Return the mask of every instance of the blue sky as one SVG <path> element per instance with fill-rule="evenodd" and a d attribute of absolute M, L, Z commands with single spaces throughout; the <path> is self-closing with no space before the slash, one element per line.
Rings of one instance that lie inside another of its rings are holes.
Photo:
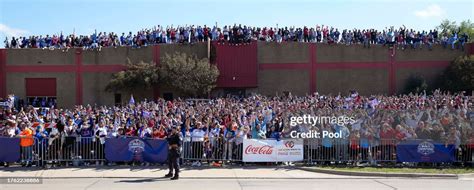
<path fill-rule="evenodd" d="M 100 31 L 122 33 L 120 32 L 136 31 L 143 28 L 149 28 L 156 25 L 182 25 L 187 24 L 204 25 L 202 24 L 213 25 L 217 22 L 219 26 L 237 23 L 255 26 L 284 26 L 312 26 L 324 24 L 340 28 L 371 28 L 382 29 L 387 26 L 393 25 L 397 27 L 405 24 L 408 28 L 421 29 L 431 29 L 438 25 L 442 19 L 450 19 L 458 22 L 469 19 L 473 20 L 474 5 L 472 0 L 447 0 L 443 1 L 433 0 L 358 0 L 334 0 L 330 1 L 312 0 L 234 0 L 202 0 L 198 1 L 184 0 L 177 1 L 173 0 L 115 0 L 81 0 L 0 0 L 0 36 L 2 47 L 5 36 L 15 36 L 57 34 L 62 31 L 69 34 L 74 31 L 78 34 L 90 34 L 96 29 Z"/>

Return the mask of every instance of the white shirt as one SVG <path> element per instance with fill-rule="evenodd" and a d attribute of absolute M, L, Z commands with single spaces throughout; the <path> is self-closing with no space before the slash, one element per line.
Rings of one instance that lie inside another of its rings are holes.
<path fill-rule="evenodd" d="M 235 142 L 237 145 L 243 143 L 243 140 L 246 139 L 247 139 L 247 135 L 245 134 L 243 130 L 239 130 L 238 135 L 238 137 L 236 137 Z"/>
<path fill-rule="evenodd" d="M 352 124 L 352 129 L 355 130 L 360 130 L 362 122 L 363 122 L 362 119 L 358 119 L 357 121 L 356 119 L 356 122 Z"/>
<path fill-rule="evenodd" d="M 186 142 L 190 142 L 191 140 L 191 134 L 188 130 L 187 132 L 186 130 L 184 140 Z"/>
<path fill-rule="evenodd" d="M 16 131 L 15 128 L 11 127 L 7 129 L 7 132 L 10 137 L 14 137 L 16 134 L 15 135 Z"/>
<path fill-rule="evenodd" d="M 195 129 L 195 131 L 194 129 L 191 135 L 193 143 L 194 142 L 200 142 L 204 141 L 204 137 L 205 133 L 203 130 L 199 129 Z"/>
<path fill-rule="evenodd" d="M 211 129 L 209 132 L 209 137 L 211 138 L 218 137 L 219 133 L 219 128 L 216 127 L 216 128 Z"/>
<path fill-rule="evenodd" d="M 99 139 L 101 144 L 104 144 L 105 142 L 105 138 L 107 135 L 107 128 L 103 127 L 99 127 L 96 132 L 98 131 L 99 133 L 99 137 L 100 137 Z"/>

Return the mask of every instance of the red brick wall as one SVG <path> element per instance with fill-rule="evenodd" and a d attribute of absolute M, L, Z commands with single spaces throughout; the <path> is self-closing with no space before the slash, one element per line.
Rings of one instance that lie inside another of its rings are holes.
<path fill-rule="evenodd" d="M 474 44 L 466 44 L 466 51 L 444 49 L 438 46 L 434 47 L 433 52 L 426 49 L 418 50 L 397 50 L 391 51 L 386 47 L 379 47 L 373 46 L 369 49 L 355 45 L 351 46 L 301 43 L 273 43 L 257 42 L 249 46 L 256 48 L 255 53 L 251 59 L 255 59 L 256 63 L 255 72 L 245 73 L 246 77 L 255 79 L 254 91 L 269 94 L 276 92 L 289 90 L 301 95 L 318 91 L 325 93 L 331 93 L 346 92 L 351 89 L 356 89 L 367 94 L 375 93 L 390 94 L 403 92 L 404 83 L 409 75 L 419 73 L 427 78 L 429 84 L 457 56 L 474 53 Z M 111 94 L 102 92 L 91 93 L 102 89 L 104 81 L 96 85 L 95 80 L 105 80 L 113 73 L 125 69 L 124 64 L 129 57 L 133 62 L 142 61 L 153 61 L 159 64 L 161 57 L 168 53 L 172 53 L 177 51 L 195 54 L 200 58 L 207 58 L 207 44 L 202 43 L 193 45 L 167 44 L 136 49 L 125 47 L 104 49 L 100 52 L 77 49 L 71 49 L 67 52 L 36 49 L 0 49 L 0 96 L 5 97 L 7 93 L 24 94 L 24 79 L 32 76 L 40 78 L 58 78 L 58 100 L 63 99 L 63 103 L 66 107 L 84 103 L 98 102 L 111 103 L 104 97 Z M 247 70 L 249 66 L 245 58 L 244 63 L 239 65 L 238 61 L 232 66 L 237 74 Z M 252 87 L 248 85 L 242 85 L 237 82 L 231 82 L 222 87 Z M 161 94 L 158 87 L 152 93 L 155 98 Z M 231 61 L 238 60 L 242 57 L 227 59 L 221 57 L 216 59 Z M 227 77 L 234 73 L 223 72 Z M 95 77 L 104 73 L 106 77 Z M 151 93 L 147 92 L 142 95 L 147 96 Z M 62 79 L 69 83 L 59 82 Z M 68 92 L 59 92 L 63 90 Z"/>

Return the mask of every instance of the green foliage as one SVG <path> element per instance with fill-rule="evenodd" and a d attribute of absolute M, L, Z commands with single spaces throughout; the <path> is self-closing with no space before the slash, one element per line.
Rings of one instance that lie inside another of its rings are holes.
<path fill-rule="evenodd" d="M 142 61 L 138 63 L 133 63 L 128 59 L 126 64 L 127 68 L 126 70 L 113 74 L 112 78 L 106 87 L 106 91 L 118 91 L 122 90 L 129 91 L 141 89 L 149 89 L 158 84 L 159 80 L 159 75 L 158 68 L 155 63 L 147 63 Z"/>
<path fill-rule="evenodd" d="M 473 23 L 468 19 L 469 20 L 462 21 L 459 26 L 460 34 L 466 33 L 471 38 L 473 38 L 474 36 L 474 23 Z"/>
<path fill-rule="evenodd" d="M 441 78 L 441 83 L 442 89 L 447 91 L 454 92 L 458 92 L 465 91 L 469 93 L 474 89 L 474 54 L 469 56 L 461 56 L 454 60 L 447 69 L 446 69 Z"/>
<path fill-rule="evenodd" d="M 450 21 L 447 19 L 443 20 L 442 20 L 439 26 L 437 26 L 437 29 L 442 33 L 450 33 L 456 30 L 457 26 L 455 21 Z"/>
<path fill-rule="evenodd" d="M 453 32 L 458 32 L 459 30 L 459 34 L 463 34 L 464 33 L 468 34 L 469 37 L 472 38 L 474 37 L 474 23 L 472 23 L 470 19 L 462 21 L 462 22 L 458 24 L 457 25 L 455 21 L 450 21 L 446 19 L 442 21 L 441 21 L 440 25 L 437 26 L 437 29 L 442 33 L 446 33 L 450 35 Z"/>
<path fill-rule="evenodd" d="M 428 86 L 424 77 L 419 74 L 414 74 L 409 77 L 407 83 L 405 87 L 405 93 L 407 94 L 411 93 L 418 94 L 423 93 L 423 92 L 428 90 Z"/>
<path fill-rule="evenodd" d="M 202 59 L 198 59 L 196 55 L 188 55 L 184 53 L 177 52 L 171 55 L 167 54 L 162 58 L 159 73 L 162 82 L 180 91 L 185 94 L 194 96 L 199 95 L 203 95 L 209 93 L 216 85 L 217 78 L 219 75 L 219 71 L 216 65 L 210 64 L 207 58 Z"/>

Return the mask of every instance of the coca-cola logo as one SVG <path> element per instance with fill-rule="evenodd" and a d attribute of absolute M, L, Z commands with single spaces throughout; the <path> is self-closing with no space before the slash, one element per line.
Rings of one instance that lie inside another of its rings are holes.
<path fill-rule="evenodd" d="M 285 141 L 285 146 L 288 148 L 293 148 L 294 146 L 294 142 L 292 141 L 287 141 L 286 143 Z"/>
<path fill-rule="evenodd" d="M 273 146 L 266 145 L 262 146 L 256 146 L 248 145 L 245 149 L 245 154 L 265 154 L 269 155 L 272 154 L 273 150 Z"/>

